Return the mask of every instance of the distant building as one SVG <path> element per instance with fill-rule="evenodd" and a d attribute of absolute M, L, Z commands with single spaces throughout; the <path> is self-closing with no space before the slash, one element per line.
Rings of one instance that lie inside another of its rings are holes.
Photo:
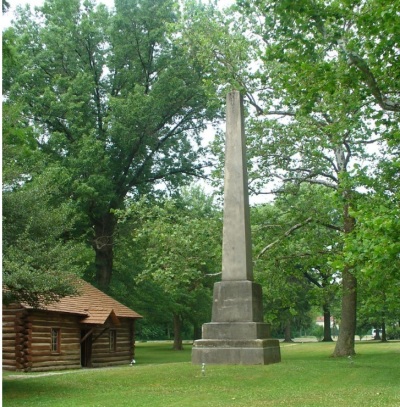
<path fill-rule="evenodd" d="M 69 369 L 74 369 L 82 367 L 98 367 L 125 364 L 129 364 L 134 357 L 135 333 L 135 321 L 142 317 L 134 311 L 118 302 L 86 282 L 80 280 L 78 284 L 79 295 L 66 297 L 55 303 L 34 308 L 26 304 L 21 303 L 3 306 L 3 327 L 2 336 L 3 348 L 2 361 L 4 370 L 21 371 L 39 371 Z"/>
<path fill-rule="evenodd" d="M 322 316 L 318 316 L 316 319 L 315 324 L 324 327 L 324 317 Z M 337 325 L 333 317 L 331 315 L 330 320 L 330 327 L 333 328 L 337 327 Z"/>

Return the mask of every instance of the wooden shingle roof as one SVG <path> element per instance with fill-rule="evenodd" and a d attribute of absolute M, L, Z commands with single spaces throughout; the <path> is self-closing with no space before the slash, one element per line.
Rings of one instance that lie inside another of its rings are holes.
<path fill-rule="evenodd" d="M 142 316 L 109 296 L 85 281 L 79 280 L 77 286 L 79 294 L 74 296 L 68 296 L 63 298 L 56 302 L 40 306 L 41 310 L 82 315 L 83 319 L 80 322 L 91 324 L 102 324 L 106 321 L 108 317 L 115 318 L 142 318 Z M 23 303 L 25 308 L 32 309 L 33 307 Z"/>

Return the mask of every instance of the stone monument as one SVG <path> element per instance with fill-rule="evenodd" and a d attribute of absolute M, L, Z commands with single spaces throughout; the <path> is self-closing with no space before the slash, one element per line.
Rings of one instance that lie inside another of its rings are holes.
<path fill-rule="evenodd" d="M 243 107 L 243 100 L 238 90 L 227 94 L 224 199 L 223 244 L 222 263 L 222 281 L 215 283 L 214 287 L 212 311 L 212 322 L 204 324 L 202 328 L 202 339 L 194 341 L 192 352 L 192 364 L 268 364 L 281 362 L 279 340 L 270 338 L 269 325 L 263 322 L 262 297 L 262 287 L 253 281 L 250 222 L 249 209 Z"/>

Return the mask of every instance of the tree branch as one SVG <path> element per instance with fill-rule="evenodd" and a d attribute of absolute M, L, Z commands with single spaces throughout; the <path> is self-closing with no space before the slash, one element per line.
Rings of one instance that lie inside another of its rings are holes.
<path fill-rule="evenodd" d="M 381 91 L 374 75 L 371 71 L 368 65 L 363 58 L 362 58 L 357 54 L 348 50 L 345 45 L 344 40 L 339 41 L 339 45 L 342 50 L 347 56 L 349 65 L 355 66 L 362 76 L 363 80 L 374 97 L 376 101 L 383 110 L 396 112 L 400 112 L 400 103 L 395 101 L 390 100 L 383 95 Z"/>
<path fill-rule="evenodd" d="M 318 282 L 319 281 L 306 272 L 303 273 L 303 274 L 306 279 L 310 282 L 317 286 L 318 288 L 322 288 L 322 284 Z"/>
<path fill-rule="evenodd" d="M 258 260 L 267 250 L 268 250 L 276 244 L 282 240 L 287 237 L 295 231 L 300 228 L 311 222 L 314 218 L 310 217 L 303 222 L 297 224 L 293 226 L 280 237 L 268 245 L 263 248 L 257 257 Z"/>

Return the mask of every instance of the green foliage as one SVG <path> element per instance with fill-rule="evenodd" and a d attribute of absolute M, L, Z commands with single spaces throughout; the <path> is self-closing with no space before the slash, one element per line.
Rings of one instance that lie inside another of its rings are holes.
<path fill-rule="evenodd" d="M 311 335 L 316 337 L 318 341 L 321 341 L 323 338 L 324 334 L 324 330 L 323 326 L 317 325 L 315 324 L 312 329 L 310 333 Z"/>
<path fill-rule="evenodd" d="M 382 148 L 387 150 L 399 134 L 396 113 L 400 110 L 398 85 L 399 65 L 391 45 L 400 43 L 388 21 L 394 24 L 393 16 L 387 16 L 393 6 L 371 0 L 355 5 L 344 2 L 305 1 L 301 3 L 289 0 L 282 2 L 238 1 L 236 7 L 229 11 L 229 17 L 242 13 L 241 24 L 251 41 L 247 42 L 252 60 L 247 69 L 238 69 L 239 63 L 224 68 L 224 73 L 238 84 L 251 108 L 247 126 L 251 190 L 257 193 L 274 192 L 287 196 L 293 193 L 293 188 L 304 183 L 318 184 L 334 192 L 331 201 L 326 201 L 326 214 L 320 223 L 336 227 L 337 232 L 345 232 L 341 238 L 336 239 L 334 249 L 336 257 L 317 259 L 318 265 L 327 263 L 330 275 L 340 267 L 343 287 L 342 293 L 343 301 L 342 334 L 354 338 L 356 293 L 352 289 L 356 279 L 348 243 L 343 246 L 343 238 L 353 231 L 357 209 L 364 197 L 356 192 L 357 187 L 366 187 L 365 179 L 376 169 L 377 159 L 366 146 L 384 138 L 390 144 L 382 143 Z M 371 14 L 378 20 L 379 32 L 366 16 Z M 324 221 L 336 210 L 339 222 Z M 215 152 L 223 151 L 216 145 Z M 288 271 L 294 269 L 287 264 Z"/>
<path fill-rule="evenodd" d="M 21 123 L 32 128 L 35 143 L 44 155 L 46 163 L 63 168 L 68 175 L 62 192 L 66 199 L 73 197 L 77 209 L 81 214 L 79 227 L 82 240 L 88 238 L 95 252 L 96 279 L 103 288 L 107 288 L 112 276 L 113 250 L 116 223 L 111 211 L 124 207 L 127 195 L 136 199 L 143 194 L 160 194 L 166 186 L 172 190 L 178 186 L 189 182 L 192 177 L 201 173 L 203 149 L 200 145 L 200 135 L 212 113 L 208 108 L 201 73 L 188 57 L 186 50 L 178 46 L 178 32 L 179 8 L 174 0 L 152 1 L 116 1 L 114 12 L 109 10 L 104 5 L 76 0 L 66 3 L 60 0 L 48 2 L 34 12 L 22 8 L 14 25 L 7 33 L 14 37 L 15 59 L 5 72 L 7 104 L 18 107 Z"/>
<path fill-rule="evenodd" d="M 125 242 L 127 250 L 131 252 L 131 259 L 136 258 L 140 259 L 139 266 L 134 275 L 127 270 L 126 278 L 132 278 L 135 289 L 135 310 L 142 313 L 153 324 L 157 322 L 165 327 L 170 326 L 174 315 L 196 327 L 210 318 L 211 291 L 216 275 L 220 273 L 221 259 L 221 221 L 220 214 L 213 205 L 211 198 L 207 196 L 198 188 L 183 190 L 177 198 L 154 202 L 141 201 L 133 204 L 125 211 L 117 213 L 124 228 L 131 224 L 131 240 Z"/>
<path fill-rule="evenodd" d="M 341 236 L 336 228 L 340 221 L 340 216 L 332 206 L 332 193 L 326 192 L 323 187 L 304 185 L 300 188 L 294 188 L 292 194 L 279 196 L 273 204 L 260 205 L 252 208 L 252 223 L 255 266 L 255 277 L 263 286 L 265 300 L 266 318 L 269 322 L 275 322 L 280 333 L 289 319 L 293 331 L 309 327 L 310 321 L 309 312 L 314 305 L 320 309 L 319 314 L 323 314 L 323 309 L 333 309 L 338 292 L 337 270 L 329 266 L 329 260 L 336 257 L 340 248 Z"/>
<path fill-rule="evenodd" d="M 399 255 L 400 251 L 400 227 L 399 194 L 398 188 L 392 188 L 382 175 L 372 185 L 376 192 L 369 194 L 358 206 L 355 215 L 358 221 L 354 232 L 345 239 L 346 249 L 348 261 L 352 263 L 359 280 L 359 290 L 361 295 L 360 308 L 361 317 L 372 323 L 377 323 L 381 326 L 384 322 L 388 323 L 398 321 L 400 303 L 398 294 L 400 277 L 399 271 L 400 267 Z"/>
<path fill-rule="evenodd" d="M 388 326 L 386 333 L 387 335 L 387 339 L 392 340 L 400 340 L 400 328 L 398 325 Z"/>
<path fill-rule="evenodd" d="M 46 178 L 47 173 L 36 179 L 36 182 L 29 182 L 14 190 L 3 190 L 3 285 L 6 290 L 3 294 L 3 301 L 7 303 L 14 301 L 22 301 L 34 305 L 55 300 L 66 295 L 74 294 L 76 290 L 73 283 L 77 276 L 81 275 L 88 256 L 84 246 L 70 239 L 73 232 L 73 215 L 67 201 L 61 205 L 54 206 L 54 197 L 58 196 L 59 192 L 51 177 Z"/>
<path fill-rule="evenodd" d="M 74 285 L 77 276 L 81 275 L 87 259 L 87 252 L 85 246 L 73 240 L 75 232 L 76 217 L 71 200 L 64 200 L 61 196 L 66 173 L 64 169 L 56 166 L 47 166 L 44 154 L 38 149 L 34 134 L 19 110 L 20 106 L 5 102 L 3 106 L 4 119 L 2 144 L 3 150 L 3 192 L 2 196 L 3 248 L 3 303 L 21 301 L 34 306 L 56 300 L 64 296 L 76 293 Z"/>

